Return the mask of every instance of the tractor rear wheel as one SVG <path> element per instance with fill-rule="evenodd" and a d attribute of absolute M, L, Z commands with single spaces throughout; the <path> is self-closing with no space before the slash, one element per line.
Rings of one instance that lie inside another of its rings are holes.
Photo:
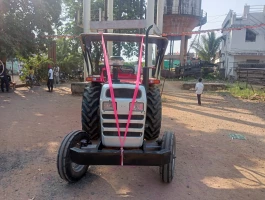
<path fill-rule="evenodd" d="M 164 183 L 170 183 L 172 180 L 174 176 L 175 167 L 176 151 L 176 144 L 175 137 L 174 133 L 170 132 L 165 132 L 162 139 L 162 149 L 166 149 L 171 151 L 170 163 L 160 166 L 160 170 L 161 178 Z"/>
<path fill-rule="evenodd" d="M 160 92 L 159 88 L 155 87 L 149 87 L 149 89 L 147 93 L 147 104 L 146 123 L 145 134 L 144 136 L 146 140 L 151 140 L 159 137 L 161 126 L 162 112 L 161 99 Z"/>
<path fill-rule="evenodd" d="M 80 165 L 75 163 L 71 161 L 70 154 L 70 149 L 73 147 L 81 148 L 83 145 L 89 142 L 89 136 L 86 132 L 82 131 L 73 131 L 66 135 L 61 144 L 58 152 L 57 159 L 57 169 L 59 174 L 61 178 L 71 183 L 77 181 L 83 177 L 86 173 L 88 169 L 88 165 Z"/>
<path fill-rule="evenodd" d="M 82 130 L 86 131 L 92 140 L 93 139 L 98 139 L 100 136 L 100 123 L 99 108 L 100 102 L 101 84 L 91 83 L 91 85 L 85 88 L 84 91 L 82 103 L 82 109 L 81 113 L 82 123 Z"/>

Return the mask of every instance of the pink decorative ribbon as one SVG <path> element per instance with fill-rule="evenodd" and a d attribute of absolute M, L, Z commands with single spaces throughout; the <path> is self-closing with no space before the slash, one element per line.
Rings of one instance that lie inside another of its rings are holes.
<path fill-rule="evenodd" d="M 123 167 L 123 157 L 124 159 L 123 152 L 124 152 L 123 148 L 125 143 L 128 130 L 131 119 L 131 114 L 132 116 L 134 106 L 136 101 L 136 98 L 138 93 L 140 82 L 141 70 L 142 64 L 141 66 L 142 57 L 142 53 L 144 37 L 142 35 L 142 39 L 140 49 L 140 53 L 139 58 L 137 75 L 135 88 L 133 97 L 129 113 L 125 131 L 123 139 L 121 137 L 119 123 L 118 114 L 116 106 L 115 95 L 114 97 L 114 92 L 111 75 L 110 71 L 110 67 L 109 63 L 108 56 L 104 39 L 103 33 L 101 33 L 102 35 L 102 41 L 104 57 L 108 79 L 110 91 L 111 98 L 112 100 L 112 104 L 114 112 L 117 129 L 120 142 L 121 150 L 121 164 Z"/>

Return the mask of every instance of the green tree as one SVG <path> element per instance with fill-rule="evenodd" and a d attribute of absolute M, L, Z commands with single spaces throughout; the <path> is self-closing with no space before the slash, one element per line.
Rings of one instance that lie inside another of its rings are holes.
<path fill-rule="evenodd" d="M 48 41 L 40 36 L 54 33 L 54 28 L 60 25 L 61 0 L 35 0 L 31 1 L 19 0 L 1 0 L 0 25 L 0 60 L 2 56 L 3 57 L 11 58 L 20 55 L 23 57 L 27 57 L 34 53 L 38 53 L 39 50 L 46 50 L 45 42 Z"/>
<path fill-rule="evenodd" d="M 71 74 L 73 69 L 77 69 L 78 66 L 82 66 L 83 64 L 83 58 L 81 52 L 79 41 L 75 39 L 62 38 L 57 40 L 57 63 L 60 67 L 60 70 L 68 74 Z"/>
<path fill-rule="evenodd" d="M 143 19 L 145 15 L 146 7 L 144 0 L 114 0 L 114 6 L 113 10 L 114 14 L 114 20 L 126 20 Z M 134 43 L 115 42 L 114 45 L 113 51 L 114 55 L 120 56 L 122 54 L 129 58 L 135 55 L 138 55 L 138 51 L 139 47 L 138 44 Z M 131 34 L 142 33 L 145 31 L 141 29 L 121 29 L 119 30 L 115 30 L 112 32 L 119 33 L 129 33 Z"/>
<path fill-rule="evenodd" d="M 139 19 L 143 19 L 145 15 L 146 6 L 144 0 L 114 0 L 113 15 L 114 20 L 126 20 Z M 78 35 L 84 31 L 80 28 L 77 23 L 77 11 L 80 11 L 80 15 L 82 16 L 83 6 L 83 0 L 76 1 L 68 0 L 63 0 L 65 7 L 66 12 L 64 18 L 68 21 L 64 30 L 64 33 L 70 33 L 69 31 L 72 31 L 71 34 L 75 34 Z M 113 47 L 114 55 L 118 55 L 122 54 L 128 57 L 138 54 L 138 44 L 119 43 L 115 42 Z M 98 13 L 100 7 L 104 14 L 105 6 L 105 0 L 92 0 L 91 5 L 91 20 L 96 22 L 99 18 Z M 119 30 L 113 30 L 113 32 L 118 33 L 138 33 L 143 32 L 143 30 L 135 29 L 124 29 Z M 92 45 L 95 46 L 95 55 L 98 59 L 101 56 L 96 52 L 101 49 L 98 49 L 96 47 L 101 45 L 96 44 Z M 106 18 L 102 18 L 103 21 Z"/>
<path fill-rule="evenodd" d="M 216 55 L 220 48 L 221 40 L 222 42 L 222 37 L 216 37 L 216 34 L 213 32 L 209 33 L 206 34 L 208 35 L 202 35 L 200 39 L 200 42 L 195 42 L 192 46 L 192 47 L 196 52 L 200 58 L 201 59 L 205 61 L 208 61 L 212 63 L 215 61 Z"/>
<path fill-rule="evenodd" d="M 80 45 L 80 38 L 65 38 L 63 39 L 57 39 L 57 63 L 61 67 L 61 71 L 69 74 L 72 73 L 72 70 L 76 70 L 78 66 L 82 66 L 84 61 L 83 60 L 83 56 L 81 52 Z M 79 35 L 83 32 L 83 28 L 77 23 L 78 19 L 77 12 L 82 16 L 83 6 L 83 0 L 76 1 L 70 0 L 63 0 L 62 19 L 65 23 L 58 29 L 58 34 L 66 35 Z M 105 5 L 103 0 L 96 0 L 92 1 L 91 10 L 97 10 Z M 95 15 L 91 14 L 92 20 L 97 20 Z M 100 47 L 100 44 L 95 45 Z"/>
<path fill-rule="evenodd" d="M 74 69 L 78 66 L 83 65 L 83 57 L 80 51 L 80 42 L 79 38 L 73 38 L 69 39 L 57 39 L 57 64 L 61 65 L 61 70 L 67 72 L 67 73 Z M 81 17 L 83 14 L 83 0 L 74 1 L 72 0 L 62 0 L 62 20 L 66 22 L 58 29 L 58 34 L 80 35 L 83 31 L 83 28 L 80 27 L 78 23 L 78 12 Z M 145 10 L 144 0 L 114 0 L 114 6 L 113 10 L 114 14 L 114 20 L 137 19 L 143 18 Z M 120 55 L 120 53 L 128 57 L 138 54 L 138 44 L 118 43 L 114 43 L 114 55 Z M 104 13 L 105 7 L 105 0 L 91 0 L 91 20 L 95 21 L 99 20 L 99 9 L 100 7 Z M 94 62 L 95 69 L 93 70 L 97 72 L 100 59 L 102 58 L 102 49 L 101 42 L 93 42 L 92 47 L 92 53 L 91 55 Z M 125 33 L 139 33 L 138 28 L 133 30 L 114 30 L 114 32 Z"/>

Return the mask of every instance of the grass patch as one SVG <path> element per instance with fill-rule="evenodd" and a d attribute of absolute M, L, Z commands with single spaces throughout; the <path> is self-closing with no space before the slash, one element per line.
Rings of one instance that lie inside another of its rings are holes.
<path fill-rule="evenodd" d="M 236 83 L 232 84 L 228 84 L 227 86 L 227 89 L 231 95 L 236 96 L 234 97 L 239 97 L 243 99 L 256 100 L 260 100 L 265 101 L 265 93 L 264 89 L 258 89 L 253 87 L 249 84 L 243 83 Z"/>

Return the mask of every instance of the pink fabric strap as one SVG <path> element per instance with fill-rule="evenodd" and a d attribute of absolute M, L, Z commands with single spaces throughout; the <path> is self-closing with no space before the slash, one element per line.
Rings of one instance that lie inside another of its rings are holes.
<path fill-rule="evenodd" d="M 104 38 L 102 33 L 102 41 L 104 57 L 108 79 L 110 91 L 111 98 L 112 100 L 112 104 L 114 111 L 115 118 L 116 122 L 117 130 L 118 128 L 118 133 L 120 141 L 120 144 L 122 144 L 122 140 L 121 139 L 119 123 L 117 110 L 116 105 L 115 97 L 114 96 L 114 92 L 113 88 L 111 75 L 110 71 L 110 67 L 109 63 L 108 56 L 105 43 Z"/>
<path fill-rule="evenodd" d="M 123 167 L 123 152 L 124 152 L 123 148 L 125 143 L 128 130 L 132 114 L 139 88 L 141 72 L 142 51 L 143 47 L 144 37 L 142 37 L 141 45 L 140 47 L 139 58 L 137 75 L 135 88 L 133 97 L 129 113 L 125 131 L 123 139 L 121 137 L 119 123 L 118 115 L 115 98 L 114 93 L 114 91 L 111 77 L 110 68 L 106 47 L 103 34 L 102 35 L 102 40 L 103 50 L 106 67 L 107 74 L 109 83 L 110 93 L 112 101 L 112 105 L 114 110 L 115 119 L 119 137 L 121 149 L 121 164 Z"/>

